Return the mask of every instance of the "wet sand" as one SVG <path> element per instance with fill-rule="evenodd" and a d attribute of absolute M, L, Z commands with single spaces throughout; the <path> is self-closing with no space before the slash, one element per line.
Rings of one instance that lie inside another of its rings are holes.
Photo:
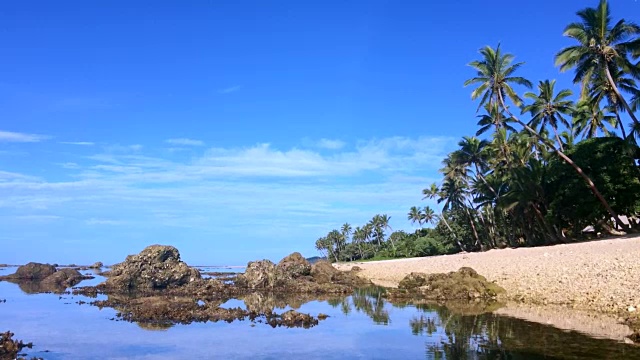
<path fill-rule="evenodd" d="M 374 283 L 384 286 L 396 286 L 403 277 L 412 272 L 436 273 L 453 271 L 465 266 L 472 268 L 482 275 L 506 289 L 509 300 L 521 303 L 546 305 L 550 304 L 561 305 L 570 308 L 620 315 L 626 313 L 636 315 L 640 308 L 640 234 L 630 237 L 544 247 L 493 250 L 479 253 L 467 253 L 430 257 L 388 260 L 384 261 L 346 263 L 334 265 L 341 270 L 346 270 L 356 265 L 362 269 L 359 275 L 371 279 Z"/>

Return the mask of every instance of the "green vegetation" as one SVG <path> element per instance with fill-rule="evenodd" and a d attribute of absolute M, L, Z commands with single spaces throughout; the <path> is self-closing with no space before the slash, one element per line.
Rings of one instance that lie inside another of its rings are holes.
<path fill-rule="evenodd" d="M 396 231 L 386 235 L 390 229 L 388 215 L 376 215 L 369 223 L 354 229 L 347 223 L 316 242 L 316 248 L 335 261 L 425 256 L 466 251 L 477 251 L 508 246 L 534 246 L 566 242 L 583 237 L 583 229 L 592 225 L 597 232 L 617 233 L 616 228 L 629 231 L 638 226 L 633 220 L 629 225 L 621 220 L 620 214 L 634 220 L 640 211 L 640 168 L 637 161 L 640 157 L 637 140 L 640 136 L 640 124 L 635 113 L 640 106 L 640 91 L 636 82 L 640 79 L 640 26 L 624 20 L 613 21 L 607 0 L 601 0 L 596 8 L 587 8 L 577 12 L 578 21 L 567 26 L 563 35 L 575 40 L 575 44 L 559 51 L 555 60 L 561 71 L 574 70 L 573 82 L 579 86 L 577 101 L 572 100 L 573 90 L 558 89 L 555 80 L 540 80 L 535 90 L 519 95 L 518 89 L 533 89 L 533 82 L 517 75 L 524 62 L 514 62 L 515 57 L 498 47 L 486 46 L 480 50 L 480 59 L 469 64 L 477 73 L 464 84 L 473 87 L 471 98 L 478 102 L 478 130 L 475 136 L 464 136 L 457 148 L 443 160 L 443 181 L 423 190 L 423 197 L 442 203 L 442 212 L 438 213 L 429 207 L 411 207 L 406 218 L 417 226 L 434 225 L 411 233 Z M 626 129 L 623 120 L 628 117 L 631 122 Z"/>

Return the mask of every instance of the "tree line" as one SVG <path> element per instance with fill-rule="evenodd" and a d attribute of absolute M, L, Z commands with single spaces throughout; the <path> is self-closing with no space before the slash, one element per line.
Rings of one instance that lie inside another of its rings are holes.
<path fill-rule="evenodd" d="M 640 135 L 640 123 L 635 114 L 640 106 L 640 91 L 636 82 L 640 79 L 640 26 L 623 19 L 613 21 L 607 0 L 601 0 L 598 6 L 577 11 L 578 20 L 565 27 L 564 35 L 576 42 L 556 53 L 555 61 L 561 72 L 573 70 L 578 92 L 576 101 L 572 100 L 574 93 L 571 89 L 558 89 L 554 79 L 540 80 L 536 85 L 517 74 L 525 62 L 515 62 L 515 56 L 503 51 L 500 45 L 479 49 L 480 58 L 468 64 L 476 73 L 463 85 L 472 87 L 471 98 L 478 103 L 476 112 L 478 129 L 475 136 L 464 136 L 442 163 L 442 181 L 422 190 L 423 199 L 432 199 L 442 206 L 440 213 L 427 206 L 410 208 L 406 219 L 421 227 L 431 224 L 434 228 L 422 228 L 413 233 L 398 231 L 385 235 L 390 229 L 388 215 L 375 215 L 369 223 L 354 229 L 347 223 L 316 242 L 316 248 L 334 261 L 390 257 L 421 256 L 467 251 L 477 251 L 508 246 L 534 246 L 567 242 L 585 236 L 584 229 L 613 234 L 634 230 L 636 216 L 640 211 L 640 168 L 637 161 L 640 157 L 637 140 Z M 518 94 L 518 88 L 527 90 Z"/>

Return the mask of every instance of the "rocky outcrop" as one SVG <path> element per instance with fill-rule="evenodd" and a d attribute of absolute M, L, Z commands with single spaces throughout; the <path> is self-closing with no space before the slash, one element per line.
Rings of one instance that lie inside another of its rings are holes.
<path fill-rule="evenodd" d="M 272 262 L 268 260 L 257 261 L 249 262 L 245 270 L 245 273 L 238 275 L 236 282 L 237 285 L 251 289 L 262 289 L 273 288 L 276 284 L 276 265 Z"/>
<path fill-rule="evenodd" d="M 90 277 L 83 276 L 80 272 L 74 269 L 64 268 L 66 269 L 61 269 L 52 274 L 41 281 L 41 285 L 45 287 L 65 287 L 65 288 L 74 286 L 81 282 L 82 280 Z"/>
<path fill-rule="evenodd" d="M 23 348 L 32 348 L 32 343 L 25 344 L 21 341 L 15 340 L 12 338 L 14 334 L 8 331 L 4 333 L 0 333 L 0 359 L 16 359 L 19 352 L 21 352 Z"/>
<path fill-rule="evenodd" d="M 52 265 L 36 263 L 30 263 L 18 268 L 16 273 L 6 276 L 0 277 L 0 281 L 4 280 L 18 284 L 23 291 L 27 293 L 42 293 L 46 292 L 61 293 L 65 291 L 68 287 L 73 287 L 85 279 L 90 279 L 94 277 L 90 276 L 85 276 L 76 270 L 67 268 L 58 270 Z"/>
<path fill-rule="evenodd" d="M 91 269 L 100 269 L 105 266 L 104 265 L 102 262 L 98 261 L 99 262 L 96 262 L 92 265 L 87 268 Z"/>
<path fill-rule="evenodd" d="M 7 279 L 24 280 L 32 280 L 39 281 L 44 279 L 56 272 L 55 266 L 49 264 L 45 264 L 32 262 L 21 266 L 17 268 L 16 273 L 3 277 Z"/>
<path fill-rule="evenodd" d="M 277 266 L 268 260 L 253 261 L 248 264 L 244 274 L 238 275 L 236 282 L 238 286 L 254 290 L 259 289 L 279 289 L 283 291 L 306 293 L 312 292 L 317 293 L 327 293 L 348 292 L 351 288 L 372 285 L 370 281 L 359 277 L 352 272 L 343 272 L 336 269 L 327 261 L 319 261 L 312 265 L 298 253 L 294 253 L 282 259 Z"/>
<path fill-rule="evenodd" d="M 150 245 L 137 255 L 129 255 L 124 262 L 114 265 L 109 273 L 109 277 L 103 286 L 108 290 L 119 292 L 153 290 L 167 289 L 184 285 L 201 278 L 201 274 L 197 269 L 191 268 L 185 263 L 181 261 L 179 252 L 174 246 Z"/>
<path fill-rule="evenodd" d="M 391 298 L 412 298 L 428 300 L 488 300 L 497 298 L 500 294 L 504 293 L 504 289 L 497 285 L 488 281 L 474 270 L 468 267 L 464 267 L 455 272 L 433 274 L 417 273 L 415 272 L 408 275 L 399 283 L 398 289 L 392 289 L 386 294 Z"/>
<path fill-rule="evenodd" d="M 299 252 L 295 252 L 283 258 L 277 265 L 278 278 L 285 280 L 295 279 L 300 277 L 309 275 L 311 271 L 311 265 Z"/>

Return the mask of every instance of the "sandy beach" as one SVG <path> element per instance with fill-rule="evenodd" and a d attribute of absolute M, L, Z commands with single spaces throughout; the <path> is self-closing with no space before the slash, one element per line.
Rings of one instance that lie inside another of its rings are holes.
<path fill-rule="evenodd" d="M 382 286 L 396 286 L 403 277 L 412 272 L 436 273 L 453 271 L 465 266 L 473 268 L 482 275 L 506 289 L 509 299 L 522 303 L 545 305 L 562 305 L 570 308 L 607 313 L 640 312 L 640 236 L 629 237 L 543 247 L 493 250 L 479 253 L 468 253 L 430 257 L 368 262 L 355 262 L 334 265 L 339 269 L 347 270 L 356 265 L 362 268 L 361 275 Z"/>

